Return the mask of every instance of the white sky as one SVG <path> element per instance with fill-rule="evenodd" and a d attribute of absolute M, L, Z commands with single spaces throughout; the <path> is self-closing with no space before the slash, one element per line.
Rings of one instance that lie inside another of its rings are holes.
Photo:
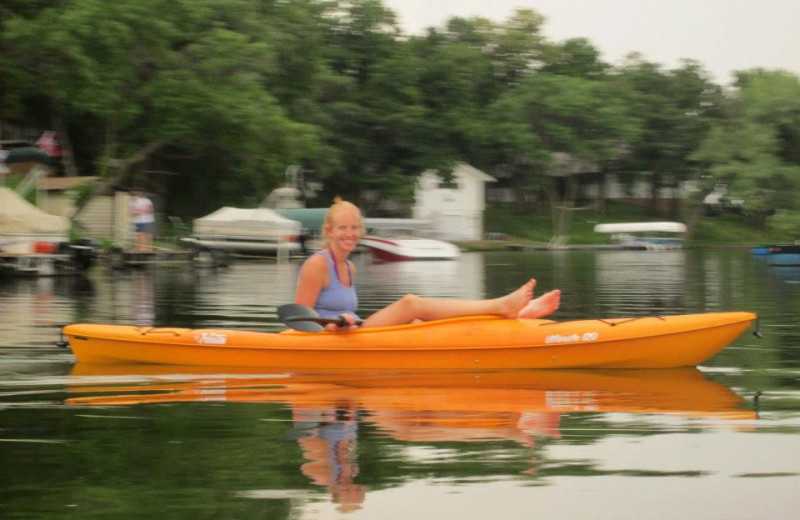
<path fill-rule="evenodd" d="M 531 8 L 545 16 L 544 35 L 551 41 L 558 42 L 574 37 L 586 37 L 601 52 L 603 61 L 616 65 L 630 52 L 640 52 L 646 60 L 660 64 L 667 69 L 677 67 L 681 58 L 695 59 L 712 74 L 713 81 L 725 85 L 731 82 L 733 71 L 753 68 L 784 69 L 800 76 L 800 0 L 466 0 L 383 0 L 384 4 L 398 15 L 400 27 L 407 34 L 424 34 L 425 29 L 432 26 L 441 27 L 452 16 L 470 17 L 479 16 L 499 22 L 505 22 L 517 7 Z"/>

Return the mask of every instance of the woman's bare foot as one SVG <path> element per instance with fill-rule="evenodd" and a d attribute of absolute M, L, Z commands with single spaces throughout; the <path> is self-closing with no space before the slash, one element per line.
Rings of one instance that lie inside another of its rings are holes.
<path fill-rule="evenodd" d="M 559 308 L 561 291 L 556 289 L 528 302 L 515 316 L 519 319 L 535 319 L 543 317 L 553 313 Z"/>
<path fill-rule="evenodd" d="M 498 314 L 507 318 L 513 318 L 517 317 L 519 312 L 528 305 L 531 301 L 536 283 L 536 279 L 530 279 L 528 282 L 513 292 L 503 297 L 499 298 L 501 310 Z"/>

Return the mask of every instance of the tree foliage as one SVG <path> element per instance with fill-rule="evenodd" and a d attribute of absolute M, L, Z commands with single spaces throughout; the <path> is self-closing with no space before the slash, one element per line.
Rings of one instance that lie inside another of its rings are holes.
<path fill-rule="evenodd" d="M 657 64 L 644 61 L 639 55 L 631 55 L 623 66 L 618 69 L 611 80 L 618 92 L 623 98 L 630 114 L 636 121 L 637 129 L 633 138 L 626 141 L 625 146 L 627 151 L 620 164 L 620 172 L 630 179 L 644 178 L 650 183 L 652 210 L 657 211 L 658 194 L 660 189 L 676 185 L 695 176 L 697 171 L 691 157 L 703 139 L 712 123 L 718 116 L 722 99 L 720 88 L 712 84 L 707 75 L 697 63 L 691 61 L 685 62 L 681 68 L 665 71 Z"/>
<path fill-rule="evenodd" d="M 781 71 L 744 71 L 730 92 L 711 82 L 699 62 L 687 61 L 672 71 L 633 55 L 618 68 L 603 62 L 597 49 L 584 37 L 553 43 L 543 36 L 544 17 L 532 10 L 518 10 L 502 24 L 482 18 L 455 18 L 419 37 L 401 34 L 394 13 L 377 0 L 144 0 L 114 3 L 103 0 L 10 0 L 0 4 L 0 118 L 57 129 L 71 146 L 79 172 L 98 175 L 108 183 L 155 183 L 151 171 L 173 172 L 171 178 L 158 180 L 172 211 L 190 217 L 223 204 L 255 204 L 282 181 L 287 165 L 299 165 L 324 186 L 320 205 L 336 194 L 354 198 L 373 214 L 388 210 L 385 200 L 409 202 L 418 173 L 430 167 L 445 172 L 462 160 L 500 178 L 506 185 L 562 203 L 572 193 L 551 176 L 554 158 L 566 156 L 587 167 L 597 183 L 608 173 L 651 182 L 654 204 L 660 188 L 693 179 L 703 189 L 723 182 L 758 215 L 794 204 L 800 160 L 800 100 L 797 76 Z"/>
<path fill-rule="evenodd" d="M 798 132 L 800 128 L 800 81 L 797 77 L 780 72 L 755 71 L 740 73 L 735 96 L 731 98 L 730 116 L 715 125 L 694 155 L 695 159 L 704 163 L 704 174 L 701 193 L 706 193 L 715 187 L 724 187 L 729 198 L 742 201 L 743 208 L 755 215 L 763 224 L 764 218 L 778 209 L 798 209 L 797 194 L 800 187 L 800 163 L 797 159 Z"/>

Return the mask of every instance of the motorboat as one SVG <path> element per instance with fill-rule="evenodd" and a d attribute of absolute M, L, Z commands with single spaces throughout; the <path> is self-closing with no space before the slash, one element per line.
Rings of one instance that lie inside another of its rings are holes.
<path fill-rule="evenodd" d="M 381 261 L 443 260 L 452 260 L 460 257 L 460 250 L 455 244 L 430 237 L 432 224 L 428 220 L 410 219 L 366 218 L 363 223 L 368 233 L 360 239 L 359 245 L 368 248 L 374 259 Z"/>

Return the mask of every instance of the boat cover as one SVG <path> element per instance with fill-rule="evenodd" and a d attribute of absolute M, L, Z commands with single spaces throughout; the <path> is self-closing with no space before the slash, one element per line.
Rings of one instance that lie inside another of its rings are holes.
<path fill-rule="evenodd" d="M 288 235 L 297 235 L 300 231 L 300 223 L 283 217 L 272 210 L 264 208 L 249 209 L 230 207 L 223 207 L 207 216 L 193 220 L 193 235 L 198 236 L 268 238 L 278 238 Z"/>
<path fill-rule="evenodd" d="M 47 213 L 32 205 L 9 188 L 0 187 L 0 235 L 26 235 L 44 234 L 48 235 L 59 234 L 68 234 L 70 227 L 70 222 L 68 218 Z"/>

